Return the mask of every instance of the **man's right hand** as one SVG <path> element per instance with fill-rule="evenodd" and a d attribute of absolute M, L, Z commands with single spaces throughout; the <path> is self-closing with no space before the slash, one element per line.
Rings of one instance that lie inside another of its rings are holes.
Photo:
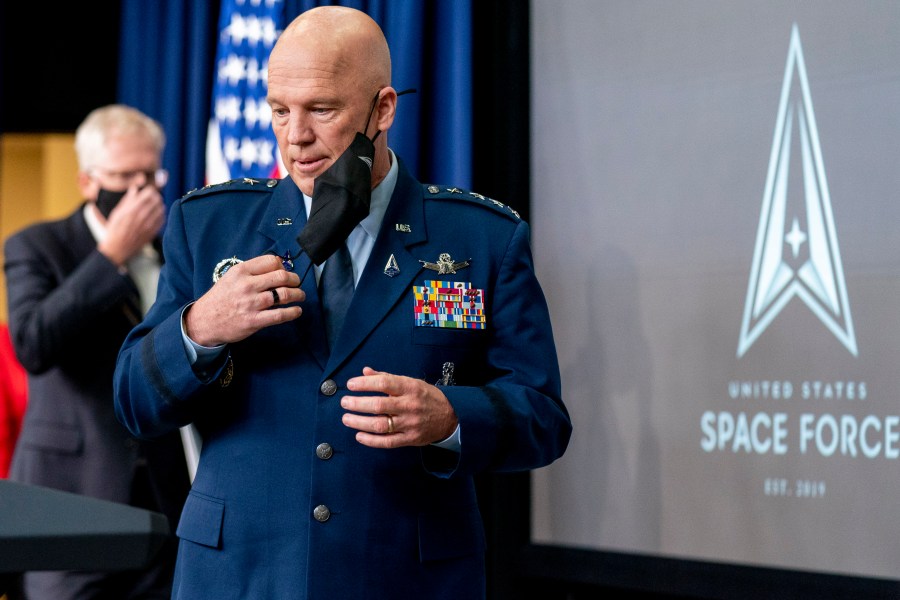
<path fill-rule="evenodd" d="M 299 317 L 302 311 L 299 306 L 283 306 L 303 301 L 306 293 L 299 288 L 300 280 L 298 274 L 284 270 L 281 258 L 271 255 L 263 255 L 234 265 L 213 285 L 211 289 L 194 303 L 184 315 L 185 332 L 189 338 L 199 345 L 210 347 L 239 341 L 266 327 L 290 321 Z"/>
<path fill-rule="evenodd" d="M 139 189 L 136 185 L 132 185 L 121 200 L 110 213 L 106 223 L 106 237 L 98 246 L 98 250 L 116 265 L 121 267 L 145 245 L 158 235 L 164 223 L 165 215 L 164 203 L 160 191 L 150 184 Z"/>

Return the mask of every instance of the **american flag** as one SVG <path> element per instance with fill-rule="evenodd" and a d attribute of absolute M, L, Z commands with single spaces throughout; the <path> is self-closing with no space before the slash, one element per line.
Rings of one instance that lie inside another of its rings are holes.
<path fill-rule="evenodd" d="M 209 125 L 206 146 L 206 184 L 214 184 L 242 177 L 264 178 L 281 176 L 283 171 L 274 135 L 271 129 L 271 113 L 266 101 L 268 56 L 284 25 L 284 11 L 283 0 L 222 0 L 219 22 L 219 35 L 215 67 L 216 77 L 213 83 L 212 114 Z M 190 477 L 192 482 L 198 466 L 202 440 L 193 424 L 180 429 Z"/>
<path fill-rule="evenodd" d="M 284 25 L 284 0 L 222 0 L 219 22 L 219 35 L 213 88 L 212 111 L 206 145 L 206 183 L 213 184 L 241 177 L 279 177 L 283 170 L 271 126 L 271 113 L 266 101 L 268 56 Z"/>

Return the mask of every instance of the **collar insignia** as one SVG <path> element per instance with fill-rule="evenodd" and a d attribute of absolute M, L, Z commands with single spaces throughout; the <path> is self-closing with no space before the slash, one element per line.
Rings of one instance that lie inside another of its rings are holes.
<path fill-rule="evenodd" d="M 386 264 L 383 272 L 386 276 L 390 277 L 394 277 L 400 273 L 400 269 L 394 254 L 391 254 L 389 259 Z"/>

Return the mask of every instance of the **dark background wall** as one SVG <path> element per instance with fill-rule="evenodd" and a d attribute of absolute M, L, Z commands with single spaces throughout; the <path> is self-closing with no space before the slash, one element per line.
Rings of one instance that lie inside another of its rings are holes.
<path fill-rule="evenodd" d="M 91 109 L 115 100 L 119 22 L 119 0 L 99 0 L 90 2 L 64 2 L 51 5 L 38 2 L 0 2 L 0 133 L 23 133 L 72 132 Z"/>

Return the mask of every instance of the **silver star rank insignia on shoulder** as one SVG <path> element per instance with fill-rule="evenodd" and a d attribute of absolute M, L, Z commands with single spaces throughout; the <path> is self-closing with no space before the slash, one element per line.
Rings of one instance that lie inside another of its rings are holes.
<path fill-rule="evenodd" d="M 459 270 L 470 266 L 471 258 L 463 261 L 454 261 L 451 257 L 449 253 L 440 253 L 437 263 L 420 260 L 420 262 L 425 268 L 436 271 L 440 274 L 455 274 Z"/>

